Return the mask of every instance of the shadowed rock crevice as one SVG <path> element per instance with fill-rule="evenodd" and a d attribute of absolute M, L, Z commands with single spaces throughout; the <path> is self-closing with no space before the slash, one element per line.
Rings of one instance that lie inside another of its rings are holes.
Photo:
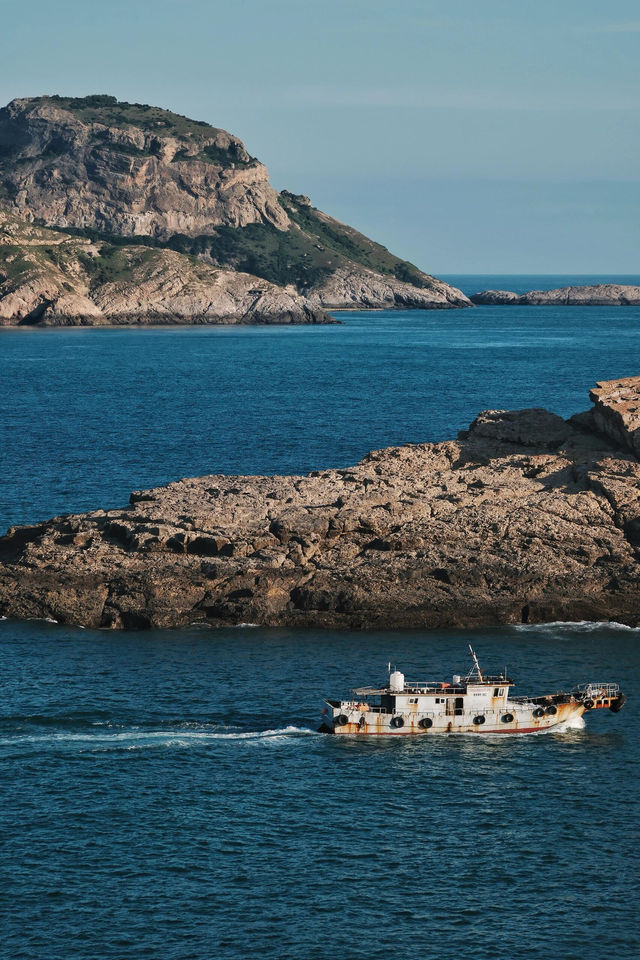
<path fill-rule="evenodd" d="M 187 479 L 153 490 L 133 492 L 128 508 L 57 518 L 47 523 L 11 529 L 0 541 L 0 614 L 16 617 L 48 617 L 69 623 L 125 629 L 178 626 L 194 622 L 365 628 L 469 626 L 561 620 L 611 619 L 640 624 L 640 466 L 635 448 L 640 377 L 600 384 L 593 392 L 595 409 L 566 421 L 542 409 L 484 412 L 454 441 L 372 451 L 357 466 L 293 477 L 208 477 Z"/>

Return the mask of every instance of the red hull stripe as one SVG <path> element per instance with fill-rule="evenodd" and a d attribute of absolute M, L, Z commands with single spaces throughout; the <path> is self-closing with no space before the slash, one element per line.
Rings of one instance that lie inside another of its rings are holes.
<path fill-rule="evenodd" d="M 368 736 L 419 736 L 438 735 L 441 733 L 453 734 L 458 733 L 496 734 L 518 734 L 538 732 L 552 729 L 564 721 L 559 721 L 558 723 L 549 725 L 529 728 L 519 728 L 508 730 L 503 729 L 473 730 L 462 731 L 460 730 L 445 730 L 441 731 L 433 729 L 419 732 L 413 731 L 407 731 L 400 733 L 390 733 L 385 732 L 375 733 L 365 733 L 353 731 L 348 731 L 345 735 Z"/>

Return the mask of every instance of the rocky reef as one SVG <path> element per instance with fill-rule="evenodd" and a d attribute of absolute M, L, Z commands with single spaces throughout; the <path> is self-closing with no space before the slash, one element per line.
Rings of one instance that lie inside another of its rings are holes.
<path fill-rule="evenodd" d="M 206 477 L 182 480 L 161 488 L 133 493 L 126 508 L 65 516 L 35 525 L 12 528 L 0 541 L 0 614 L 13 618 L 46 617 L 72 624 L 110 628 L 170 627 L 191 623 L 284 625 L 358 628 L 471 626 L 555 620 L 612 620 L 640 624 L 640 377 L 599 383 L 592 392 L 593 408 L 566 421 L 547 410 L 485 411 L 454 441 L 386 449 L 368 454 L 356 467 L 285 477 Z"/>
<path fill-rule="evenodd" d="M 640 286 L 613 284 L 599 284 L 595 285 L 573 286 L 548 290 L 537 290 L 522 294 L 501 290 L 487 290 L 470 296 L 472 303 L 479 305 L 549 305 L 580 306 L 603 305 L 629 306 L 640 305 Z"/>
<path fill-rule="evenodd" d="M 22 223 L 23 242 L 27 244 L 30 225 L 48 229 L 61 257 L 40 257 L 36 278 L 19 276 L 19 287 L 14 286 L 16 251 L 0 237 L 0 309 L 6 324 L 38 319 L 38 310 L 51 322 L 137 322 L 234 322 L 316 322 L 328 307 L 419 307 L 425 309 L 470 306 L 463 293 L 389 253 L 387 249 L 313 207 L 308 197 L 272 188 L 265 166 L 249 154 L 241 140 L 225 131 L 149 105 L 120 102 L 107 95 L 78 98 L 54 96 L 15 100 L 0 111 L 0 210 L 16 224 Z M 106 288 L 93 295 L 103 275 L 113 273 L 113 260 L 118 260 L 118 289 Z M 128 311 L 120 305 L 137 289 L 136 301 Z M 63 245 L 61 234 L 90 244 Z M 110 260 L 104 271 L 87 261 Z M 60 287 L 70 295 L 50 295 Z M 140 282 L 140 262 L 147 271 Z"/>

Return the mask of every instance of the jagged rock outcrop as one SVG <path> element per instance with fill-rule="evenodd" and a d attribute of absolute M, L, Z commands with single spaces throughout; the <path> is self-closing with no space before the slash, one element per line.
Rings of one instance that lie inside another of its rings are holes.
<path fill-rule="evenodd" d="M 598 382 L 596 388 L 589 392 L 594 406 L 588 415 L 594 428 L 610 438 L 615 444 L 628 449 L 640 460 L 640 394 L 638 388 L 638 378 L 631 377 L 618 380 Z"/>
<path fill-rule="evenodd" d="M 333 321 L 319 306 L 302 296 L 291 286 L 281 287 L 260 278 L 236 271 L 221 269 L 169 249 L 150 248 L 142 245 L 116 246 L 100 241 L 91 241 L 26 223 L 0 210 L 0 325 L 79 325 L 178 323 L 328 323 Z"/>
<path fill-rule="evenodd" d="M 443 627 L 557 620 L 611 620 L 640 624 L 640 471 L 635 438 L 640 385 L 639 377 L 597 385 L 595 412 L 565 420 L 542 409 L 483 412 L 456 441 L 400 447 L 371 453 L 353 468 L 286 477 L 202 477 L 132 494 L 128 508 L 58 518 L 34 526 L 12 528 L 0 542 L 0 614 L 13 617 L 44 617 L 89 626 L 124 628 L 180 625 L 194 622 L 361 627 Z"/>
<path fill-rule="evenodd" d="M 572 286 L 548 290 L 536 290 L 519 295 L 511 291 L 489 290 L 472 295 L 470 299 L 475 305 L 558 305 L 575 306 L 608 305 L 629 306 L 640 305 L 640 286 L 613 284 L 598 284 L 596 285 Z"/>
<path fill-rule="evenodd" d="M 286 291 L 279 299 L 288 304 L 293 294 L 308 299 L 287 306 L 281 316 L 315 317 L 323 308 L 340 306 L 449 308 L 471 305 L 464 294 L 389 253 L 387 249 L 313 207 L 308 197 L 272 189 L 265 167 L 249 154 L 240 140 L 225 131 L 152 106 L 117 102 L 113 97 L 99 95 L 82 98 L 48 97 L 15 100 L 0 111 L 0 208 L 17 218 L 105 243 L 118 238 L 147 239 L 149 245 L 191 255 L 209 266 L 258 277 L 254 287 L 265 281 Z M 72 319 L 81 315 L 88 324 L 102 316 L 75 291 L 70 298 L 57 298 L 56 316 Z M 174 288 L 173 267 L 179 261 L 155 257 L 156 268 L 167 262 L 167 287 Z M 41 291 L 44 301 L 59 278 L 51 276 Z M 232 317 L 248 317 L 243 296 Z M 187 316 L 210 315 L 197 304 Z M 141 303 L 142 315 L 152 316 L 154 306 Z M 277 300 L 265 315 L 276 317 Z M 160 315 L 170 317 L 170 299 Z M 0 248 L 0 274 L 3 269 L 3 252 Z M 65 282 L 75 287 L 74 275 Z"/>

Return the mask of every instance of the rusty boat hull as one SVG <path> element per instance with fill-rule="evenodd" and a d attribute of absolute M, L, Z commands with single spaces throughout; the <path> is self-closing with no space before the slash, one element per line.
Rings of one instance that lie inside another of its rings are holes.
<path fill-rule="evenodd" d="M 452 683 L 437 681 L 410 682 L 398 671 L 390 672 L 387 686 L 357 688 L 352 691 L 352 698 L 344 700 L 326 700 L 321 731 L 342 736 L 431 736 L 444 734 L 501 735 L 536 734 L 577 725 L 585 713 L 597 709 L 608 709 L 617 714 L 627 699 L 615 683 L 592 683 L 577 687 L 572 692 L 530 697 L 510 696 L 514 683 L 506 674 L 486 675 L 481 672 L 473 651 L 475 667 L 465 678 L 455 674 Z"/>
<path fill-rule="evenodd" d="M 471 734 L 481 736 L 489 734 L 505 735 L 542 733 L 569 724 L 580 719 L 585 711 L 584 705 L 579 703 L 559 704 L 554 715 L 545 714 L 540 717 L 532 717 L 532 711 L 527 711 L 520 715 L 509 707 L 514 719 L 510 722 L 502 722 L 503 713 L 492 716 L 485 714 L 485 723 L 479 724 L 473 723 L 473 718 L 453 717 L 434 718 L 433 723 L 430 727 L 419 726 L 424 717 L 420 715 L 409 715 L 401 726 L 391 726 L 389 717 L 374 715 L 372 722 L 360 723 L 360 716 L 343 723 L 328 725 L 325 731 L 338 735 L 369 736 L 432 736 L 440 734 Z"/>

